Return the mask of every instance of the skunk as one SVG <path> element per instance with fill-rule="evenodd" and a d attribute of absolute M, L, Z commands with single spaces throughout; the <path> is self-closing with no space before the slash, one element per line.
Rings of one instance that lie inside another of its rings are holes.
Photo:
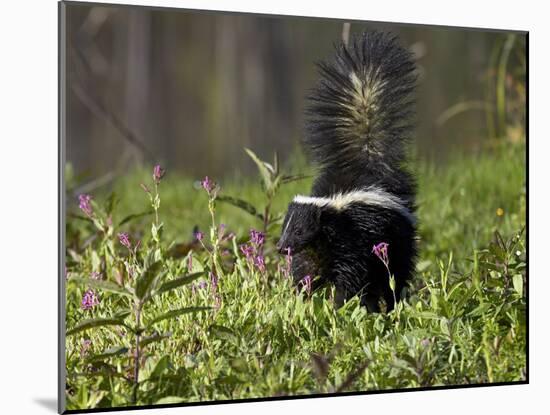
<path fill-rule="evenodd" d="M 293 256 L 293 278 L 297 284 L 307 275 L 320 277 L 314 281 L 313 290 L 328 283 L 335 285 L 335 304 L 340 306 L 355 295 L 359 295 L 361 304 L 371 311 L 380 311 L 380 299 L 384 302 L 388 311 L 394 308 L 394 298 L 385 264 L 373 251 L 373 247 L 383 242 L 388 244 L 389 270 L 395 281 L 395 297 L 399 301 L 403 289 L 412 275 L 416 258 L 416 181 L 405 165 L 407 145 L 412 136 L 413 93 L 416 82 L 415 67 L 411 53 L 399 45 L 395 36 L 379 32 L 367 32 L 349 42 L 350 46 L 338 45 L 333 60 L 318 63 L 321 78 L 309 97 L 309 105 L 307 109 L 305 148 L 318 170 L 310 196 L 297 195 L 289 205 L 278 246 L 281 253 L 291 252 Z"/>

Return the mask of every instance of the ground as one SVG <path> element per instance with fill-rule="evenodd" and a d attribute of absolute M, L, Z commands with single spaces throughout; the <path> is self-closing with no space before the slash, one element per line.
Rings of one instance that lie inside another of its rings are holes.
<path fill-rule="evenodd" d="M 198 180 L 167 172 L 155 185 L 150 166 L 122 176 L 113 184 L 114 198 L 101 189 L 91 194 L 90 212 L 79 209 L 76 195 L 68 201 L 67 238 L 67 409 L 250 398 L 318 393 L 520 381 L 526 379 L 526 194 L 525 145 L 499 145 L 478 155 L 456 157 L 441 165 L 420 161 L 413 163 L 419 182 L 418 206 L 420 255 L 416 274 L 405 301 L 391 313 L 369 313 L 354 300 L 335 310 L 330 289 L 308 296 L 303 286 L 299 295 L 287 274 L 288 258 L 275 252 L 274 245 L 280 232 L 280 216 L 295 193 L 307 193 L 312 178 L 289 182 L 270 193 L 265 169 L 263 190 L 257 177 L 218 180 L 219 190 L 212 189 L 209 196 Z M 262 213 L 269 197 L 272 201 L 266 242 L 250 241 L 250 228 L 262 230 L 265 222 L 250 214 L 250 207 L 242 209 L 218 199 L 226 196 L 239 197 Z M 286 169 L 300 173 L 304 164 L 295 163 Z M 197 241 L 192 230 L 201 232 Z M 74 184 L 69 176 L 68 189 Z M 140 363 L 136 372 L 136 354 Z"/>

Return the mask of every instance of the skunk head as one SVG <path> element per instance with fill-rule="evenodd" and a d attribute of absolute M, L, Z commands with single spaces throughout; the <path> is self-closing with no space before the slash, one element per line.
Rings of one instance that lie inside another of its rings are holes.
<path fill-rule="evenodd" d="M 317 205 L 300 203 L 294 201 L 289 204 L 288 210 L 282 228 L 282 233 L 279 241 L 277 245 L 278 250 L 282 253 L 286 253 L 289 247 L 292 254 L 298 253 L 302 250 L 317 237 L 320 231 L 320 220 L 321 208 Z"/>

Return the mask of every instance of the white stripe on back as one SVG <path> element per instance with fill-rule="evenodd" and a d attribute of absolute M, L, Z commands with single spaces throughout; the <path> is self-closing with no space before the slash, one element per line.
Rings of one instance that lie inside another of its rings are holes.
<path fill-rule="evenodd" d="M 330 207 L 338 210 L 342 210 L 352 203 L 362 203 L 368 205 L 378 206 L 398 211 L 406 217 L 411 223 L 415 223 L 415 219 L 411 212 L 406 208 L 402 199 L 383 190 L 375 186 L 371 186 L 364 190 L 356 190 L 345 193 L 338 193 L 330 197 L 316 197 L 300 195 L 295 196 L 294 202 L 301 204 L 311 204 L 320 207 Z"/>

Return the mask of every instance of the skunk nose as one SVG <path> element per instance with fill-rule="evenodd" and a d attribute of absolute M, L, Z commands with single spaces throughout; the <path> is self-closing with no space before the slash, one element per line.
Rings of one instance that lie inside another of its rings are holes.
<path fill-rule="evenodd" d="M 284 248 L 282 240 L 279 240 L 276 245 L 276 248 L 278 252 L 282 254 L 285 253 L 285 246 Z"/>

